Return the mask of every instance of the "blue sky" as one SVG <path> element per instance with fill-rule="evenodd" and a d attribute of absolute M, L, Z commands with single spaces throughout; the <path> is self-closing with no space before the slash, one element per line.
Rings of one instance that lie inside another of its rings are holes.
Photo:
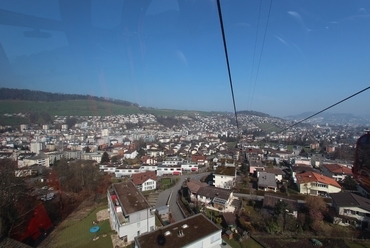
<path fill-rule="evenodd" d="M 4 0 L 0 2 L 0 70 L 0 87 L 22 88 L 52 92 L 95 95 L 130 101 L 146 107 L 214 111 L 233 111 L 233 107 L 216 1 L 212 0 L 178 0 L 127 1 L 121 0 L 99 1 L 95 0 L 67 1 L 55 1 L 51 0 L 35 1 Z M 290 0 L 272 1 L 269 19 L 270 0 L 221 0 L 221 4 L 237 110 L 254 110 L 281 117 L 309 111 L 318 111 L 363 89 L 370 86 L 370 1 L 351 0 L 311 1 Z M 333 108 L 329 112 L 361 114 L 370 114 L 369 90 Z"/>

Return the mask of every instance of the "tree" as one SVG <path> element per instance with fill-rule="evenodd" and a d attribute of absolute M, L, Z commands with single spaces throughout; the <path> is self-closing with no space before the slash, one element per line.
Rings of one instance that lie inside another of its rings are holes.
<path fill-rule="evenodd" d="M 306 203 L 306 207 L 308 211 L 309 218 L 309 222 L 311 227 L 314 231 L 320 231 L 320 225 L 324 217 L 324 215 L 327 211 L 328 210 L 326 202 L 321 197 L 313 196 L 310 195 L 305 198 Z"/>
<path fill-rule="evenodd" d="M 16 226 L 20 226 L 24 221 L 23 217 L 26 212 L 30 210 L 30 205 L 33 201 L 30 200 L 27 194 L 27 187 L 25 181 L 21 178 L 15 176 L 14 171 L 16 167 L 16 162 L 8 159 L 0 160 L 0 227 L 0 235 L 10 236 L 13 230 Z"/>
<path fill-rule="evenodd" d="M 101 159 L 101 163 L 106 163 L 110 162 L 108 153 L 106 152 L 104 152 Z"/>
<path fill-rule="evenodd" d="M 353 177 L 349 176 L 346 176 L 343 181 L 343 185 L 345 189 L 350 190 L 356 190 L 357 186 L 357 182 L 355 181 Z"/>

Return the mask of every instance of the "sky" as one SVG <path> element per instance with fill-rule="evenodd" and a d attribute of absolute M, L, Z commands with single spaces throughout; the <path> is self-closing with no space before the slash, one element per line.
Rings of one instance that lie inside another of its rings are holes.
<path fill-rule="evenodd" d="M 0 87 L 26 89 L 73 94 L 91 95 L 125 100 L 147 107 L 187 110 L 216 111 L 234 111 L 231 86 L 229 79 L 217 5 L 216 0 L 113 0 L 103 1 L 91 0 L 69 1 L 43 0 L 2 0 L 0 4 Z M 253 110 L 279 117 L 299 114 L 309 111 L 317 112 L 349 96 L 370 86 L 370 1 L 364 0 L 305 0 L 220 0 L 236 110 Z M 370 114 L 370 89 L 328 110 L 333 113 L 351 113 L 357 115 Z"/>

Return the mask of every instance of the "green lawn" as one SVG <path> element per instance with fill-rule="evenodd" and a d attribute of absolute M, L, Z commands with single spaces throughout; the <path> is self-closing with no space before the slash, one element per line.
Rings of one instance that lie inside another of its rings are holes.
<path fill-rule="evenodd" d="M 101 228 L 96 234 L 90 233 L 89 229 L 93 226 L 92 222 L 96 219 L 96 213 L 101 210 L 108 207 L 105 206 L 94 209 L 86 218 L 71 225 L 62 230 L 56 239 L 56 247 L 102 247 L 100 248 L 112 247 L 112 244 L 110 236 L 112 232 L 110 227 L 109 220 L 106 220 L 97 224 Z M 100 238 L 94 242 L 93 239 L 97 234 Z M 105 237 L 101 236 L 104 234 L 108 235 Z"/>

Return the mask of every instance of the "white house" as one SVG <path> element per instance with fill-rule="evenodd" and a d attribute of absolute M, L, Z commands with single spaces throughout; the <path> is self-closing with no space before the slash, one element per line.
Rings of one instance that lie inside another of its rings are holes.
<path fill-rule="evenodd" d="M 236 169 L 235 167 L 227 166 L 218 166 L 216 169 L 216 170 L 213 175 L 213 185 L 216 187 L 228 189 L 232 188 L 235 182 L 236 174 Z"/>
<path fill-rule="evenodd" d="M 174 223 L 160 228 L 152 232 L 141 235 L 135 238 L 135 248 L 148 248 L 161 247 L 165 248 L 168 247 L 173 248 L 177 247 L 198 248 L 200 247 L 205 248 L 220 248 L 222 243 L 221 229 L 218 227 L 206 217 L 202 214 L 198 214 Z"/>
<path fill-rule="evenodd" d="M 321 175 L 317 173 L 313 172 L 309 172 L 301 173 L 296 175 L 296 179 L 298 188 L 300 193 L 302 194 L 319 195 L 326 196 L 329 194 L 333 193 L 337 193 L 341 191 L 341 186 L 332 178 Z"/>
<path fill-rule="evenodd" d="M 368 198 L 366 198 L 356 194 L 348 192 L 339 192 L 341 193 L 332 194 L 330 195 L 332 199 L 332 205 L 335 209 L 338 216 L 334 216 L 334 223 L 342 225 L 354 225 L 355 227 L 368 228 L 370 220 L 370 206 L 368 202 Z"/>
<path fill-rule="evenodd" d="M 138 154 L 139 153 L 135 150 L 127 150 L 129 151 L 125 151 L 124 154 L 124 158 L 127 159 L 135 159 Z"/>
<path fill-rule="evenodd" d="M 143 196 L 135 186 L 131 180 L 127 180 L 121 183 L 112 185 L 107 194 L 111 228 L 117 232 L 118 236 L 127 242 L 133 241 L 136 236 L 146 233 L 154 231 L 155 227 L 155 218 L 154 211 Z"/>
<path fill-rule="evenodd" d="M 156 172 L 152 171 L 146 171 L 148 172 L 143 172 L 137 173 L 132 175 L 132 180 L 133 182 L 140 191 L 144 191 L 153 190 L 157 188 L 156 183 L 157 181 Z"/>

